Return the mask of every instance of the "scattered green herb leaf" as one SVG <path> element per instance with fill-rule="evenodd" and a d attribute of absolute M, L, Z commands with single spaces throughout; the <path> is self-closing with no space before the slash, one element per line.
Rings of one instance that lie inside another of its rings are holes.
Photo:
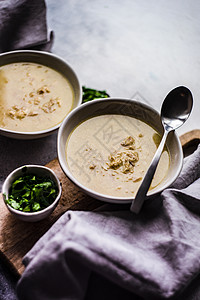
<path fill-rule="evenodd" d="M 86 88 L 84 85 L 82 88 L 83 92 L 82 103 L 84 103 L 90 101 L 94 99 L 101 98 L 108 98 L 109 96 L 105 90 L 103 90 L 101 91 L 89 88 Z"/>
<path fill-rule="evenodd" d="M 27 212 L 34 212 L 39 211 L 49 206 L 54 201 L 58 194 L 58 190 L 54 182 L 49 178 L 40 177 L 33 174 L 27 174 L 22 176 L 15 180 L 12 184 L 9 192 L 8 199 L 6 199 L 6 203 L 16 210 Z"/>

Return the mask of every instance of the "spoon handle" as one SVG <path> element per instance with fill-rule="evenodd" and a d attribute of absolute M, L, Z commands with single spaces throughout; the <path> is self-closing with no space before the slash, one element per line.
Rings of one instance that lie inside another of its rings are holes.
<path fill-rule="evenodd" d="M 166 140 L 167 136 L 169 132 L 168 130 L 164 129 L 164 133 L 162 139 L 156 152 L 153 158 L 146 174 L 139 188 L 134 200 L 132 202 L 130 209 L 132 212 L 136 213 L 136 214 L 140 212 L 142 206 L 145 199 L 145 197 L 148 191 L 152 181 L 154 175 L 164 147 Z"/>

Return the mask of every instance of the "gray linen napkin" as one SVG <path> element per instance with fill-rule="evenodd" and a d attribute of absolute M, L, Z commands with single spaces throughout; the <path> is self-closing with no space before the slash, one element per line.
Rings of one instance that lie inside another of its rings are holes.
<path fill-rule="evenodd" d="M 165 190 L 154 200 L 161 204 L 155 210 L 155 204 L 146 204 L 140 215 L 133 215 L 128 209 L 119 211 L 93 212 L 67 211 L 35 245 L 32 249 L 24 258 L 25 270 L 18 284 L 17 292 L 20 299 L 35 299 L 39 300 L 52 299 L 85 299 L 86 291 L 90 288 L 92 271 L 123 288 L 146 299 L 168 299 L 180 293 L 200 272 L 200 146 L 193 154 L 185 159 L 181 174 L 171 188 Z M 97 296 L 91 299 L 100 299 Z"/>
<path fill-rule="evenodd" d="M 47 29 L 46 18 L 46 6 L 44 0 L 0 0 L 0 52 L 4 52 L 13 50 L 24 49 L 31 49 L 35 47 L 39 50 L 49 51 L 51 47 L 53 39 L 53 35 L 51 32 L 50 36 Z"/>

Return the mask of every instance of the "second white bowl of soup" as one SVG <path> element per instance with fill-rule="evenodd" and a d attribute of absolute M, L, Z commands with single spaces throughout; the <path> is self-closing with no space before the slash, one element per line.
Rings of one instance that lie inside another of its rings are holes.
<path fill-rule="evenodd" d="M 162 133 L 162 126 L 160 120 L 159 114 L 152 108 L 133 100 L 112 98 L 95 100 L 76 109 L 65 119 L 59 131 L 58 138 L 58 156 L 61 167 L 67 176 L 78 186 L 84 191 L 95 198 L 109 202 L 120 203 L 129 203 L 134 198 L 159 144 Z M 149 191 L 148 196 L 154 195 L 170 185 L 177 177 L 181 169 L 183 156 L 180 141 L 175 133 L 171 133 L 168 139 Z"/>
<path fill-rule="evenodd" d="M 5 53 L 0 56 L 0 105 L 1 109 L 0 116 L 0 133 L 10 137 L 29 139 L 41 137 L 49 134 L 56 130 L 69 112 L 81 103 L 81 87 L 74 71 L 66 62 L 57 56 L 49 53 L 38 51 L 16 51 Z"/>

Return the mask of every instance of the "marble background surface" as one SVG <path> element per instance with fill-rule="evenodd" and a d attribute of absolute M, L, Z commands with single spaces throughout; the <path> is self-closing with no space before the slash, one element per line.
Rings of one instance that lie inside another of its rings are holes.
<path fill-rule="evenodd" d="M 52 51 L 67 60 L 75 69 L 82 84 L 96 88 L 107 90 L 111 96 L 134 98 L 152 105 L 155 109 L 160 110 L 162 102 L 168 92 L 173 88 L 179 85 L 184 85 L 191 89 L 194 97 L 194 108 L 190 119 L 179 130 L 179 134 L 200 127 L 200 121 L 198 117 L 200 110 L 200 89 L 199 85 L 200 75 L 200 2 L 196 0 L 187 1 L 179 0 L 174 1 L 152 0 L 111 0 L 107 1 L 99 0 L 57 0 L 47 0 L 48 24 L 55 34 L 55 41 Z"/>
<path fill-rule="evenodd" d="M 70 63 L 77 73 L 82 85 L 98 89 L 105 89 L 113 97 L 120 97 L 133 98 L 151 105 L 156 109 L 160 110 L 162 102 L 168 92 L 173 88 L 179 85 L 184 85 L 191 89 L 194 97 L 194 107 L 190 118 L 178 131 L 179 135 L 183 133 L 200 127 L 200 89 L 199 85 L 200 75 L 200 21 L 199 17 L 200 9 L 200 1 L 194 0 L 189 1 L 177 0 L 161 1 L 151 0 L 111 0 L 107 1 L 99 0 L 46 0 L 47 8 L 47 20 L 49 29 L 54 31 L 55 37 L 52 52 L 60 56 Z M 45 164 L 57 156 L 56 144 L 57 134 L 39 140 L 27 141 L 19 141 L 0 136 L 0 163 L 1 167 L 0 178 L 0 186 L 10 171 L 23 164 Z"/>

